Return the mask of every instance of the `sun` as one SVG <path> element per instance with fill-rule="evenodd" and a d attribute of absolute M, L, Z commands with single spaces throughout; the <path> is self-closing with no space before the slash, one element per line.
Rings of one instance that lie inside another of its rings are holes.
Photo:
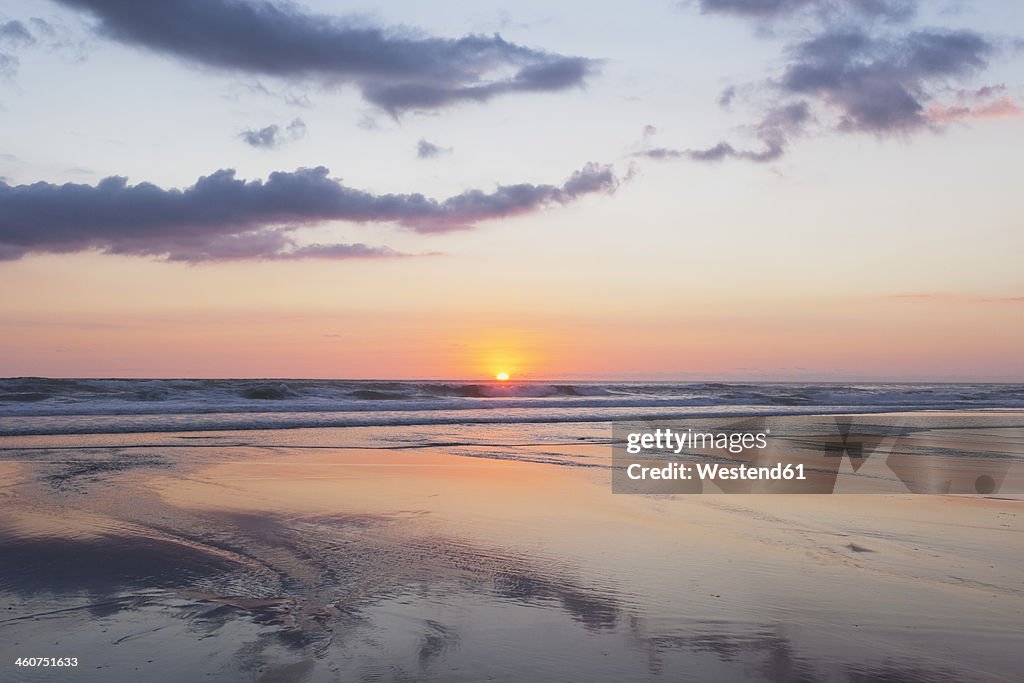
<path fill-rule="evenodd" d="M 508 381 L 509 379 L 509 375 L 507 372 L 501 371 L 503 372 L 498 372 L 496 375 L 496 380 L 501 381 Z"/>

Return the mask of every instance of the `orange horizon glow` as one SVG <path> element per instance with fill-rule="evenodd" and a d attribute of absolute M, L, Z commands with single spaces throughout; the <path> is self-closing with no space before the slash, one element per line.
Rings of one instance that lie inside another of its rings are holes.
<path fill-rule="evenodd" d="M 670 293 L 642 298 L 629 279 L 597 292 L 602 283 L 589 283 L 585 299 L 571 290 L 553 290 L 543 298 L 531 282 L 500 295 L 491 287 L 433 291 L 438 306 L 426 312 L 396 297 L 404 291 L 393 279 L 357 300 L 302 293 L 335 291 L 325 283 L 353 284 L 351 271 L 279 265 L 290 277 L 264 278 L 268 266 L 190 269 L 118 257 L 36 257 L 0 267 L 0 291 L 30 291 L 33 300 L 11 297 L 0 303 L 0 376 L 182 378 L 238 378 L 496 381 L 500 371 L 515 382 L 578 379 L 596 381 L 686 380 L 1019 381 L 1024 377 L 1024 360 L 1019 352 L 1024 333 L 1019 297 L 1011 291 L 988 294 L 905 287 L 867 294 L 826 292 L 756 291 L 733 283 L 683 299 Z M 262 299 L 259 308 L 246 302 L 249 295 Z M 166 287 L 178 294 L 168 300 Z"/>

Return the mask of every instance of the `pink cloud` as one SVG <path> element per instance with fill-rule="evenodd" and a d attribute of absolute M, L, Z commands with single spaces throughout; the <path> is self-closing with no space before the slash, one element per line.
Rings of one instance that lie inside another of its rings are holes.
<path fill-rule="evenodd" d="M 938 124 L 943 124 L 971 119 L 987 120 L 992 119 L 1012 118 L 1024 115 L 1024 111 L 1011 97 L 1004 97 L 974 106 L 970 106 L 962 104 L 946 106 L 935 106 L 929 110 L 928 117 L 931 122 Z"/>
<path fill-rule="evenodd" d="M 996 96 L 1005 93 L 1007 89 L 1005 84 L 995 84 L 991 85 L 986 85 L 974 90 L 959 90 L 957 93 L 958 100 L 962 102 L 989 100 Z"/>

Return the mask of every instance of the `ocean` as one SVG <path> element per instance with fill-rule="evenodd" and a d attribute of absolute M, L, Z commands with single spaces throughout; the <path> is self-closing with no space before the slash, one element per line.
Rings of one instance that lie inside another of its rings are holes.
<path fill-rule="evenodd" d="M 287 429 L 291 428 L 422 425 L 606 422 L 631 418 L 684 418 L 1024 408 L 1024 384 L 859 383 L 585 382 L 507 382 L 299 380 L 153 379 L 76 379 L 0 378 L 0 436 L 22 435 Z"/>
<path fill-rule="evenodd" d="M 1024 447 L 1024 384 L 682 383 L 40 379 L 0 379 L 0 679 L 7 681 L 304 681 L 585 681 L 932 682 L 1020 680 L 1024 578 L 1020 571 L 1024 496 L 1001 479 Z M 758 430 L 782 422 L 808 428 L 771 441 L 771 458 L 799 457 L 825 430 L 844 456 L 814 475 L 845 495 L 746 495 L 726 481 L 719 488 L 741 493 L 614 495 L 613 420 L 720 421 Z M 976 455 L 994 459 L 992 494 L 981 495 Z M 879 491 L 867 496 L 845 487 L 854 473 Z M 913 495 L 909 483 L 923 471 L 925 491 L 972 495 Z M 861 437 L 841 431 L 850 414 Z M 921 456 L 942 466 L 921 469 Z"/>

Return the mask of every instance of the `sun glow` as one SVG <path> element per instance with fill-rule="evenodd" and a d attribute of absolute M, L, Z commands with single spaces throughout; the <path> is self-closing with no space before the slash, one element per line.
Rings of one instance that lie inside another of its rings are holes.
<path fill-rule="evenodd" d="M 509 379 L 509 375 L 508 373 L 503 371 L 496 374 L 496 380 L 501 381 L 508 381 Z"/>

